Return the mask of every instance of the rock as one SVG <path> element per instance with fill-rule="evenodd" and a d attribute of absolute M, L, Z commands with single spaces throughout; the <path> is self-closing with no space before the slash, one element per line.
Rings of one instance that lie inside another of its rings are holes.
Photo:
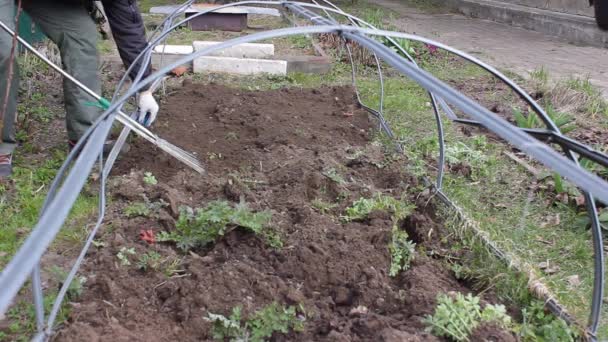
<path fill-rule="evenodd" d="M 368 311 L 368 308 L 364 306 L 358 306 L 358 307 L 351 309 L 349 313 L 349 316 L 354 317 L 359 317 L 367 315 Z"/>
<path fill-rule="evenodd" d="M 206 264 L 210 264 L 214 262 L 215 260 L 213 256 L 207 255 L 203 257 L 201 257 L 201 261 Z"/>
<path fill-rule="evenodd" d="M 301 291 L 293 289 L 289 289 L 285 297 L 287 302 L 292 305 L 303 303 L 305 298 L 301 292 Z"/>
<path fill-rule="evenodd" d="M 170 189 L 166 189 L 167 191 L 164 195 L 165 200 L 169 203 L 169 208 L 171 212 L 171 215 L 176 218 L 179 217 L 179 196 L 177 192 L 177 190 L 168 188 Z"/>

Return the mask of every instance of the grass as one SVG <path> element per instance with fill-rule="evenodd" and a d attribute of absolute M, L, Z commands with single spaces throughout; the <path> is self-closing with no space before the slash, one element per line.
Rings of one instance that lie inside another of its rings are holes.
<path fill-rule="evenodd" d="M 43 146 L 30 135 L 34 133 L 49 136 L 54 134 L 51 121 L 56 120 L 55 109 L 47 100 L 48 96 L 43 93 L 48 81 L 57 81 L 47 66 L 26 52 L 18 60 L 26 88 L 20 99 L 18 121 L 18 137 L 21 145 L 14 156 L 14 173 L 9 179 L 0 180 L 0 215 L 1 219 L 0 240 L 0 268 L 4 267 L 16 252 L 38 220 L 42 206 L 50 185 L 58 169 L 66 157 L 67 147 L 62 144 L 53 147 L 51 142 Z M 86 225 L 97 210 L 98 200 L 96 196 L 83 193 L 76 201 L 63 228 L 54 243 L 50 246 L 50 251 L 69 258 L 73 252 L 80 248 L 88 232 Z M 34 330 L 33 309 L 29 295 L 22 293 L 29 299 L 19 302 L 9 310 L 8 316 L 9 328 L 0 332 L 0 339 L 26 340 Z M 52 291 L 45 291 L 45 306 L 48 310 L 54 301 L 56 294 Z M 56 323 L 60 324 L 66 319 L 67 310 L 64 306 Z M 50 272 L 57 276 L 57 269 L 53 268 Z M 23 291 L 27 292 L 29 287 L 25 286 Z M 71 287 L 69 293 L 73 293 L 75 289 Z"/>
<path fill-rule="evenodd" d="M 152 7 L 159 6 L 178 4 L 184 3 L 182 2 L 184 1 L 181 2 L 177 0 L 141 0 L 137 2 L 137 4 L 142 14 L 149 13 L 149 11 Z"/>
<path fill-rule="evenodd" d="M 532 71 L 529 75 L 529 83 L 534 92 L 541 96 L 541 103 L 548 105 L 560 112 L 565 112 L 576 117 L 579 124 L 586 127 L 590 124 L 600 123 L 603 127 L 608 127 L 608 101 L 603 96 L 600 90 L 593 85 L 588 76 L 572 76 L 552 83 L 549 72 L 543 68 Z"/>
<path fill-rule="evenodd" d="M 64 151 L 56 151 L 52 157 L 39 163 L 31 164 L 31 159 L 26 166 L 25 161 L 17 155 L 15 161 L 14 173 L 9 183 L 0 183 L 0 215 L 3 219 L 3 227 L 0 231 L 0 266 L 4 266 L 20 245 L 23 240 L 37 221 L 49 186 L 65 156 Z M 83 195 L 77 199 L 67 221 L 68 223 L 64 230 L 60 233 L 60 237 L 67 237 L 81 226 L 72 224 L 78 222 L 94 213 L 97 208 L 97 198 Z"/>
<path fill-rule="evenodd" d="M 17 250 L 38 219 L 39 215 L 48 187 L 65 155 L 62 151 L 56 151 L 52 157 L 43 161 L 28 161 L 26 166 L 24 160 L 17 155 L 13 177 L 10 183 L 0 183 L 0 217 L 2 217 L 2 229 L 0 229 L 0 267 L 4 267 Z M 86 224 L 97 208 L 97 198 L 84 195 L 81 195 L 77 200 L 63 229 L 59 234 L 57 241 L 50 249 L 62 252 L 75 247 L 79 248 L 88 232 L 83 230 L 83 225 Z M 9 311 L 8 318 L 10 325 L 7 331 L 0 332 L 0 338 L 3 334 L 24 342 L 34 332 L 34 315 L 32 303 L 29 299 L 20 302 Z M 55 294 L 46 292 L 45 301 L 45 307 L 49 310 L 55 299 Z M 62 323 L 67 317 L 67 308 L 63 307 L 56 324 Z"/>

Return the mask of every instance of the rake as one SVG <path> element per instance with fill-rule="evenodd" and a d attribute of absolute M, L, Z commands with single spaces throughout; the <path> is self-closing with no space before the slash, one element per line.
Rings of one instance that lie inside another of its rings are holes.
<path fill-rule="evenodd" d="M 205 170 L 199 160 L 192 154 L 180 148 L 157 136 L 138 122 L 120 110 L 118 109 L 116 119 L 124 125 L 126 129 L 132 130 L 140 136 L 199 173 L 204 174 Z M 0 22 L 0 27 L 10 35 L 15 36 L 19 42 L 27 49 L 51 67 L 95 99 L 103 109 L 109 108 L 111 102 L 97 94 L 51 61 L 47 57 L 43 55 L 1 21 Z M 113 163 L 116 157 L 114 155 L 112 162 Z"/>

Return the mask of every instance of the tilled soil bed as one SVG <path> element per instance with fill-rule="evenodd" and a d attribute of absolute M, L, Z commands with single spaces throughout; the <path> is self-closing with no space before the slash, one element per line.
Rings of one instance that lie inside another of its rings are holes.
<path fill-rule="evenodd" d="M 375 124 L 365 111 L 358 109 L 353 90 L 347 87 L 250 92 L 217 85 L 186 84 L 167 99 L 154 130 L 162 137 L 194 152 L 207 165 L 208 174 L 204 176 L 194 173 L 145 142 L 137 142 L 120 161 L 110 186 L 114 200 L 109 211 L 102 245 L 92 249 L 82 272 L 87 279 L 84 292 L 72 306 L 69 322 L 54 339 L 62 341 L 191 341 L 212 340 L 212 323 L 205 319 L 211 313 L 229 316 L 234 307 L 241 306 L 244 317 L 274 302 L 296 306 L 305 326 L 301 332 L 274 333 L 273 341 L 426 341 L 441 340 L 427 333 L 422 318 L 435 310 L 437 294 L 453 292 L 473 292 L 456 279 L 443 260 L 435 256 L 447 254 L 442 225 L 435 223 L 427 198 L 407 198 L 408 189 L 417 186 L 417 181 L 403 171 L 405 160 L 386 154 L 382 146 L 371 142 Z M 142 240 L 141 230 L 151 230 L 155 233 L 174 230 L 180 206 L 202 207 L 214 200 L 226 200 L 235 204 L 244 202 L 255 211 L 272 211 L 272 226 L 282 238 L 282 248 L 271 248 L 262 238 L 238 228 L 230 231 L 213 244 L 184 253 L 172 243 L 148 243 Z M 339 216 L 360 197 L 369 198 L 379 193 L 415 203 L 418 209 L 398 224 L 419 247 L 410 268 L 393 278 L 388 275 L 391 259 L 388 248 L 394 223 L 389 214 L 377 210 L 361 220 L 345 221 Z M 166 260 L 174 260 L 171 272 L 137 269 L 137 258 L 150 251 L 156 251 Z M 511 336 L 491 326 L 484 326 L 474 340 L 513 340 Z M 137 201 L 150 203 L 151 213 L 132 217 L 125 216 L 125 208 Z M 124 248 L 134 248 L 136 255 L 130 255 L 131 265 L 124 265 L 116 256 Z M 144 172 L 151 172 L 159 182 L 144 182 Z M 325 208 L 317 203 L 332 203 Z"/>

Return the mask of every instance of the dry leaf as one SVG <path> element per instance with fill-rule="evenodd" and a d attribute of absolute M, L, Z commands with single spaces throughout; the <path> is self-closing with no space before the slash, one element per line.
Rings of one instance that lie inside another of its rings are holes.
<path fill-rule="evenodd" d="M 178 67 L 177 67 L 172 70 L 171 69 L 171 74 L 172 74 L 179 77 L 180 76 L 181 76 L 187 72 L 188 72 L 188 67 L 184 66 L 180 66 Z"/>
<path fill-rule="evenodd" d="M 140 233 L 140 239 L 148 243 L 149 244 L 153 244 L 157 241 L 155 239 L 155 235 L 154 231 L 150 230 L 141 230 Z"/>

